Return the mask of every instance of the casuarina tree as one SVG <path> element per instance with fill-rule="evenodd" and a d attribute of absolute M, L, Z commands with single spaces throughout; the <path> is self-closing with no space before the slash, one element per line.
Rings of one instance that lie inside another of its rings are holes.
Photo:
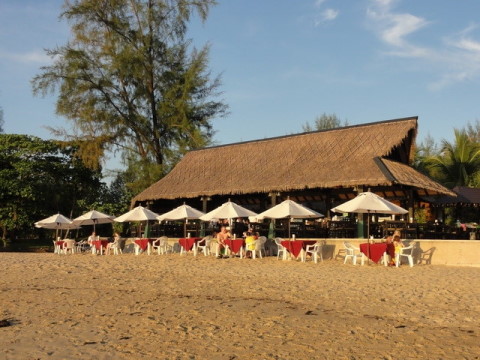
<path fill-rule="evenodd" d="M 40 73 L 32 81 L 34 93 L 44 95 L 50 91 L 58 92 L 56 107 L 57 113 L 71 120 L 73 130 L 56 129 L 56 134 L 62 134 L 79 149 L 78 153 L 87 165 L 93 168 L 99 167 L 106 151 L 120 150 L 129 159 L 134 158 L 143 163 L 156 166 L 155 172 L 162 176 L 178 158 L 178 154 L 208 144 L 213 134 L 211 120 L 226 115 L 227 107 L 219 97 L 220 80 L 218 76 L 212 76 L 208 67 L 208 46 L 198 49 L 192 46 L 192 41 L 187 38 L 187 25 L 195 17 L 205 22 L 211 7 L 216 3 L 212 0 L 66 0 L 61 17 L 70 23 L 72 36 L 67 44 L 46 51 L 54 62 L 42 68 Z"/>

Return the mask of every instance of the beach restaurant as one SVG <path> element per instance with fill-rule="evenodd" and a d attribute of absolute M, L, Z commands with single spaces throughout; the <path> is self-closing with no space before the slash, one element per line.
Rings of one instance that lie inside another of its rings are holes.
<path fill-rule="evenodd" d="M 333 214 L 330 209 L 368 190 L 408 210 L 408 214 L 401 216 L 371 217 L 374 236 L 380 237 L 400 227 L 405 238 L 409 236 L 409 229 L 414 222 L 416 209 L 428 199 L 435 199 L 441 196 L 457 196 L 453 192 L 419 172 L 409 165 L 413 161 L 418 124 L 418 116 L 391 120 L 236 143 L 199 149 L 188 152 L 169 174 L 136 196 L 132 201 L 132 206 L 143 205 L 160 214 L 185 203 L 205 212 L 209 211 L 230 200 L 259 213 L 288 198 L 326 215 L 322 221 L 295 221 L 290 224 L 299 237 L 324 238 L 362 238 L 366 236 L 367 214 Z M 276 220 L 275 228 L 277 236 L 285 236 L 286 221 Z M 257 225 L 261 233 L 267 231 L 269 224 L 265 222 Z M 199 231 L 199 225 L 192 222 L 189 232 Z"/>

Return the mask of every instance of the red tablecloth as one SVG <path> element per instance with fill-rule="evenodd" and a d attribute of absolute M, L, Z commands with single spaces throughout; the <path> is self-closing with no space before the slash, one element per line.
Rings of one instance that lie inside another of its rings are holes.
<path fill-rule="evenodd" d="M 386 250 L 388 255 L 393 259 L 395 258 L 395 247 L 393 243 L 388 243 L 386 244 L 387 246 L 387 250 Z"/>
<path fill-rule="evenodd" d="M 62 248 L 64 243 L 66 242 L 64 241 L 57 241 L 56 240 L 55 245 L 60 247 L 61 248 Z"/>
<path fill-rule="evenodd" d="M 378 262 L 386 251 L 387 249 L 387 244 L 385 243 L 372 244 L 366 243 L 362 243 L 364 244 L 360 244 L 360 251 L 370 258 L 373 262 L 378 263 Z"/>
<path fill-rule="evenodd" d="M 228 239 L 224 241 L 226 246 L 228 246 L 232 253 L 237 254 L 240 250 L 245 244 L 245 240 L 243 239 Z"/>
<path fill-rule="evenodd" d="M 139 238 L 141 239 L 136 239 L 134 240 L 135 244 L 136 244 L 140 247 L 142 251 L 144 251 L 148 248 L 148 244 L 153 242 L 156 239 L 144 238 Z"/>
<path fill-rule="evenodd" d="M 300 240 L 290 241 L 286 240 L 288 241 L 282 241 L 281 244 L 283 246 L 296 258 L 300 255 L 301 251 L 305 249 L 307 245 L 312 245 L 316 243 L 318 241 L 314 240 Z"/>
<path fill-rule="evenodd" d="M 106 248 L 108 244 L 108 240 L 94 240 L 93 242 L 92 240 L 92 245 L 94 245 L 97 250 L 101 250 L 101 247 Z"/>
<path fill-rule="evenodd" d="M 189 238 L 180 238 L 179 240 L 179 244 L 186 250 L 184 251 L 188 251 L 192 250 L 194 244 L 201 240 L 203 238 L 199 237 L 193 237 Z"/>

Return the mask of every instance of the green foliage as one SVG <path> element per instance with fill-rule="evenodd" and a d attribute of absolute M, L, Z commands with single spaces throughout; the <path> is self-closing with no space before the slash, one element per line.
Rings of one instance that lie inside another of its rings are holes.
<path fill-rule="evenodd" d="M 342 121 L 338 118 L 336 114 L 328 114 L 324 113 L 321 116 L 317 116 L 312 127 L 308 122 L 302 126 L 304 132 L 316 131 L 321 130 L 325 130 L 350 125 L 346 119 L 342 125 Z"/>
<path fill-rule="evenodd" d="M 425 208 L 419 208 L 415 210 L 414 217 L 414 221 L 417 223 L 426 223 L 427 221 L 427 213 Z"/>
<path fill-rule="evenodd" d="M 480 186 L 479 177 L 480 179 L 480 143 L 474 141 L 468 136 L 466 131 L 454 129 L 455 139 L 453 143 L 443 140 L 441 145 L 440 154 L 429 156 L 424 159 L 425 166 L 433 177 L 449 188 L 457 186 L 466 186 L 475 187 Z"/>
<path fill-rule="evenodd" d="M 445 186 L 451 189 L 457 186 L 480 187 L 480 123 L 478 119 L 475 126 L 468 124 L 466 128 L 461 130 L 454 129 L 455 140 L 451 143 L 444 139 L 439 147 L 429 135 L 417 148 L 415 159 L 413 166 L 418 170 L 429 176 Z M 445 208 L 445 223 L 452 226 L 458 218 L 463 221 L 473 221 L 478 222 L 478 212 L 477 208 L 461 207 Z M 417 210 L 415 216 L 417 217 Z"/>
<path fill-rule="evenodd" d="M 133 154 L 126 160 L 127 168 L 123 174 L 123 179 L 125 186 L 133 197 L 160 179 L 163 175 L 165 173 L 164 166 L 160 165 L 148 160 L 143 160 Z"/>
<path fill-rule="evenodd" d="M 8 232 L 10 237 L 32 231 L 33 223 L 38 220 L 58 212 L 62 213 L 68 216 L 75 212 L 79 198 L 87 203 L 95 201 L 101 184 L 99 179 L 100 174 L 84 167 L 81 161 L 73 155 L 75 149 L 62 147 L 56 142 L 43 140 L 32 136 L 24 135 L 0 134 L 0 225 L 2 229 L 2 238 L 6 238 Z"/>
<path fill-rule="evenodd" d="M 432 137 L 428 135 L 423 142 L 417 145 L 415 154 L 414 159 L 413 167 L 419 171 L 425 174 L 437 178 L 431 172 L 428 164 L 427 159 L 441 155 L 437 145 Z"/>
<path fill-rule="evenodd" d="M 480 120 L 477 119 L 474 123 L 474 124 L 467 123 L 466 129 L 465 130 L 467 135 L 471 141 L 475 142 L 480 143 Z"/>
<path fill-rule="evenodd" d="M 204 21 L 207 17 L 210 7 L 216 4 L 214 0 L 74 0 L 66 4 L 62 17 L 71 22 L 72 40 L 67 44 L 47 52 L 54 60 L 53 65 L 42 68 L 42 72 L 32 80 L 34 93 L 41 94 L 58 90 L 59 96 L 56 105 L 57 112 L 74 122 L 75 136 L 59 130 L 71 143 L 78 147 L 77 153 L 90 168 L 98 168 L 105 151 L 119 149 L 127 154 L 125 158 L 132 158 L 131 154 L 142 161 L 141 167 L 156 163 L 157 169 L 137 174 L 147 174 L 146 183 L 163 175 L 178 159 L 179 155 L 193 148 L 201 147 L 209 142 L 213 134 L 211 119 L 226 114 L 227 106 L 220 101 L 213 100 L 219 96 L 220 78 L 212 78 L 208 69 L 208 47 L 191 50 L 189 40 L 185 39 L 188 21 L 196 14 Z"/>

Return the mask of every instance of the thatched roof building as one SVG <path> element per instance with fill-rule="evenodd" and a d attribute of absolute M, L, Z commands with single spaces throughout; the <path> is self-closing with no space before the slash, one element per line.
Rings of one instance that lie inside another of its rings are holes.
<path fill-rule="evenodd" d="M 357 192 L 368 188 L 388 198 L 402 199 L 409 194 L 424 196 L 443 194 L 454 195 L 449 190 L 413 169 L 409 164 L 413 160 L 418 117 L 406 118 L 278 137 L 218 146 L 191 151 L 185 156 L 169 174 L 132 199 L 134 203 L 151 202 L 171 200 L 178 203 L 216 197 L 222 201 L 229 197 L 261 197 L 271 193 L 292 196 L 305 201 L 322 201 L 334 197 L 331 201 L 351 198 Z M 253 205 L 259 201 L 250 201 Z"/>
<path fill-rule="evenodd" d="M 437 207 L 480 207 L 480 189 L 462 186 L 455 186 L 452 190 L 457 196 L 451 196 L 447 195 L 439 197 L 432 201 L 432 206 Z"/>

